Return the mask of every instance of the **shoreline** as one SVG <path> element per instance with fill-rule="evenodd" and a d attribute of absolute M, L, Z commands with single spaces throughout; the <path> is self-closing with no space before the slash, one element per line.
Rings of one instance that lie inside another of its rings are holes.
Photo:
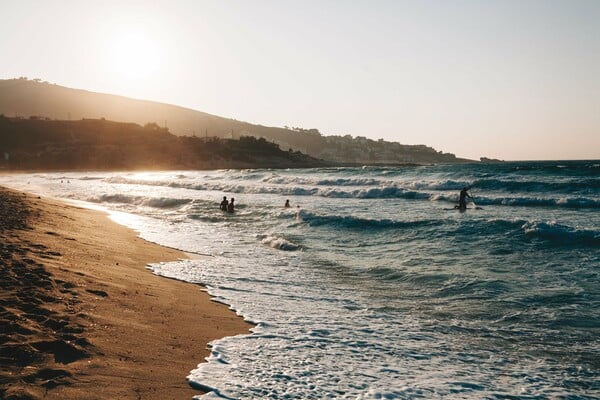
<path fill-rule="evenodd" d="M 224 337 L 248 333 L 252 326 L 222 304 L 213 302 L 201 286 L 155 275 L 145 267 L 149 263 L 189 258 L 184 252 L 144 241 L 132 230 L 110 220 L 106 213 L 0 187 L 0 258 L 4 280 L 0 300 L 0 396 L 5 399 L 101 399 L 108 398 L 131 399 L 185 399 L 203 393 L 189 386 L 186 377 L 210 352 L 207 345 L 210 341 Z"/>

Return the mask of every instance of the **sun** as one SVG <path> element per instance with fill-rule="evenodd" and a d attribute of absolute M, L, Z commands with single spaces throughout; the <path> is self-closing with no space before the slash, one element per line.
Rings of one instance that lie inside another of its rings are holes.
<path fill-rule="evenodd" d="M 108 44 L 108 50 L 107 59 L 111 72 L 122 79 L 133 80 L 146 80 L 154 78 L 157 74 L 160 68 L 161 60 L 161 52 L 157 40 L 154 39 L 150 33 L 139 30 L 130 29 L 118 32 L 112 38 Z"/>

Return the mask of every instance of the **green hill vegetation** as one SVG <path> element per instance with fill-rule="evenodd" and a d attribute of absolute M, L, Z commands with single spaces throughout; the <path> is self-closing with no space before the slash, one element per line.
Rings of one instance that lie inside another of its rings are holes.
<path fill-rule="evenodd" d="M 61 120 L 98 119 L 105 118 L 109 120 L 131 122 L 142 125 L 150 121 L 167 128 L 175 135 L 185 136 L 216 137 L 226 139 L 238 139 L 245 136 L 261 138 L 279 145 L 281 149 L 302 152 L 318 159 L 346 163 L 369 164 L 436 163 L 447 163 L 468 161 L 423 145 L 409 145 L 381 140 L 372 140 L 364 137 L 340 136 L 324 136 L 316 129 L 266 127 L 172 105 L 68 88 L 45 82 L 23 78 L 0 81 L 0 113 L 12 117 L 21 117 L 38 116 Z"/>
<path fill-rule="evenodd" d="M 76 121 L 50 120 L 37 117 L 21 118 L 10 118 L 0 115 L 0 168 L 15 170 L 71 170 L 190 169 L 251 168 L 288 168 L 325 166 L 329 164 L 298 152 L 283 151 L 274 143 L 252 137 L 242 137 L 237 140 L 230 139 L 176 136 L 152 122 L 143 126 L 132 123 L 115 122 L 102 119 L 87 119 Z"/>

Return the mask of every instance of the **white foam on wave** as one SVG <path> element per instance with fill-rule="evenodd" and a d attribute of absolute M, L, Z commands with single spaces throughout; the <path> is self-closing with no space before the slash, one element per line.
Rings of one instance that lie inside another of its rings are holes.
<path fill-rule="evenodd" d="M 287 251 L 295 251 L 301 248 L 300 246 L 282 237 L 274 235 L 259 235 L 262 244 L 272 248 Z"/>
<path fill-rule="evenodd" d="M 544 222 L 538 221 L 531 221 L 526 223 L 521 227 L 526 235 L 539 237 L 543 239 L 565 244 L 600 244 L 600 231 L 588 229 L 582 229 L 560 224 L 555 221 L 548 221 Z"/>
<path fill-rule="evenodd" d="M 156 208 L 171 208 L 181 206 L 189 203 L 193 200 L 190 199 L 159 197 L 158 198 L 123 194 L 119 193 L 115 193 L 113 194 L 105 194 L 97 196 L 89 197 L 85 200 L 94 203 L 117 203 Z"/>

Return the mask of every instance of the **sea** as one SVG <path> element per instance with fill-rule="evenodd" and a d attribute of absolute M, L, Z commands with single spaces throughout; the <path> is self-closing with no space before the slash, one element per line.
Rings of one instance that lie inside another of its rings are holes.
<path fill-rule="evenodd" d="M 225 304 L 256 327 L 248 333 L 211 342 L 211 355 L 187 376 L 191 385 L 209 392 L 200 399 L 600 399 L 600 161 L 549 161 L 386 167 L 188 171 L 40 173 L 0 176 L 0 184 L 37 194 L 73 201 L 110 211 L 113 219 L 136 230 L 146 240 L 189 252 L 191 259 L 149 265 L 154 274 L 204 285 L 214 300 Z M 469 186 L 472 197 L 466 210 L 455 209 L 460 189 Z M 235 199 L 235 214 L 224 213 L 218 208 L 223 196 Z"/>

